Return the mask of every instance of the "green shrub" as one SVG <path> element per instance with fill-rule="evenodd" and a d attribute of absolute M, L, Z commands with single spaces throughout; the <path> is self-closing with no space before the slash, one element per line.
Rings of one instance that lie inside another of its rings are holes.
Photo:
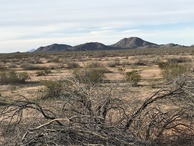
<path fill-rule="evenodd" d="M 48 68 L 45 66 L 41 66 L 28 63 L 24 63 L 20 66 L 25 70 L 43 70 Z"/>
<path fill-rule="evenodd" d="M 47 69 L 43 69 L 45 70 L 41 70 L 36 72 L 37 76 L 43 76 L 47 75 L 51 73 L 51 70 Z"/>
<path fill-rule="evenodd" d="M 7 70 L 7 67 L 4 66 L 6 65 L 0 64 L 0 71 L 4 71 Z"/>
<path fill-rule="evenodd" d="M 99 69 L 93 68 L 86 68 L 82 69 L 78 69 L 73 71 L 73 75 L 79 82 L 87 84 L 94 85 L 97 83 L 99 83 L 103 81 L 105 71 L 102 67 L 102 69 L 97 68 Z"/>
<path fill-rule="evenodd" d="M 110 67 L 115 67 L 120 65 L 120 59 L 118 58 L 116 58 L 112 61 L 108 62 L 107 66 L 108 65 Z"/>
<path fill-rule="evenodd" d="M 110 69 L 109 71 L 105 66 L 102 66 L 104 65 L 98 62 L 93 62 L 89 64 L 82 70 L 86 69 L 84 70 L 90 71 L 88 70 L 93 70 L 103 74 L 106 73 L 111 73 Z"/>
<path fill-rule="evenodd" d="M 57 99 L 61 98 L 63 92 L 64 86 L 64 82 L 60 81 L 59 81 L 45 80 L 47 81 L 42 81 L 42 85 L 44 85 L 46 87 L 44 91 L 45 93 L 42 98 L 42 99 L 46 100 L 44 99 Z"/>
<path fill-rule="evenodd" d="M 159 68 L 163 69 L 166 68 L 170 67 L 168 68 L 173 67 L 180 66 L 181 63 L 183 63 L 191 61 L 189 58 L 179 57 L 181 58 L 168 58 L 166 62 L 158 62 L 157 66 L 158 64 Z"/>
<path fill-rule="evenodd" d="M 17 73 L 16 77 L 17 75 L 17 82 L 20 83 L 25 83 L 27 79 L 31 78 L 30 77 L 28 73 L 26 72 L 20 72 L 22 73 Z"/>
<path fill-rule="evenodd" d="M 170 65 L 168 64 L 170 63 L 164 62 L 158 62 L 157 64 L 160 69 L 162 69 Z"/>
<path fill-rule="evenodd" d="M 118 68 L 119 73 L 120 72 L 124 72 L 125 70 L 125 68 L 119 67 Z"/>
<path fill-rule="evenodd" d="M 165 67 L 161 68 L 162 72 L 161 72 L 164 79 L 169 80 L 174 79 L 172 78 L 176 78 L 184 74 L 187 74 L 188 72 L 188 67 L 186 65 L 174 64 L 167 64 Z"/>
<path fill-rule="evenodd" d="M 67 65 L 68 70 L 69 69 L 80 68 L 80 65 L 78 63 L 74 62 L 68 62 Z"/>
<path fill-rule="evenodd" d="M 28 73 L 26 72 L 17 73 L 14 71 L 12 71 L 8 70 L 10 71 L 5 71 L 0 73 L 0 84 L 10 84 L 21 83 L 25 83 L 27 79 L 28 79 L 30 78 Z"/>
<path fill-rule="evenodd" d="M 134 71 L 126 72 L 125 78 L 127 82 L 128 82 L 133 86 L 137 86 L 139 81 L 141 80 L 141 76 L 139 74 L 137 70 L 132 70 Z"/>
<path fill-rule="evenodd" d="M 188 66 L 187 64 L 183 64 L 177 63 L 177 60 L 173 58 L 172 59 L 172 60 L 165 62 L 159 62 L 158 65 L 161 70 L 161 73 L 164 79 L 166 80 L 170 80 L 178 77 L 184 74 L 188 74 L 189 72 Z"/>
<path fill-rule="evenodd" d="M 175 63 L 175 64 L 179 63 L 183 63 L 191 61 L 191 59 L 183 57 L 178 57 L 180 58 L 168 58 L 167 62 L 170 63 Z"/>

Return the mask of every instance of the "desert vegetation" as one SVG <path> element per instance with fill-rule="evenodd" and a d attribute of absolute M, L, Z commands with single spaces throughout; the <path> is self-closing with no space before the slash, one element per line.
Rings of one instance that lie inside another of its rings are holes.
<path fill-rule="evenodd" d="M 161 49 L 137 49 L 125 50 L 74 52 L 46 53 L 24 53 L 0 54 L 0 141 L 0 145 L 19 145 L 34 146 L 47 145 L 51 146 L 66 145 L 93 145 L 154 146 L 186 146 L 194 144 L 194 88 L 193 65 L 194 61 L 192 48 L 177 48 Z"/>

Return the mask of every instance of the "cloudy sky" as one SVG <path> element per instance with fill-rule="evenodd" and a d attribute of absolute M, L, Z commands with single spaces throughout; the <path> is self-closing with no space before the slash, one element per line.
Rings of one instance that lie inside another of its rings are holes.
<path fill-rule="evenodd" d="M 25 51 L 42 46 L 49 45 L 55 43 L 60 43 L 72 45 L 76 45 L 87 42 L 101 42 L 107 45 L 113 44 L 123 38 L 128 37 L 136 36 L 148 41 L 160 44 L 168 43 L 172 42 L 184 45 L 190 45 L 194 44 L 194 0 L 0 0 L 0 53 L 8 52 Z"/>

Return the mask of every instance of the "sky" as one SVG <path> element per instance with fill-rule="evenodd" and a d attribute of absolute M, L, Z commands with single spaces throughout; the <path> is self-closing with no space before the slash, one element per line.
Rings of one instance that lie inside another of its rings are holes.
<path fill-rule="evenodd" d="M 159 44 L 175 43 L 189 46 L 194 44 L 194 0 L 0 0 L 0 53 L 18 52 L 16 51 L 24 52 L 34 48 L 35 49 L 41 46 L 49 45 L 55 43 L 72 45 L 72 46 L 88 42 L 100 42 L 106 45 L 111 45 L 123 38 L 135 37 L 139 37 L 147 41 Z"/>

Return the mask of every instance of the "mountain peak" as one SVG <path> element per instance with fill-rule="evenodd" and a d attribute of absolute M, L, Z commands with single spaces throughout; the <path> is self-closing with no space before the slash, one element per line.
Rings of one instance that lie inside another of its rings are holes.
<path fill-rule="evenodd" d="M 89 42 L 84 44 L 78 45 L 73 47 L 72 50 L 78 50 L 82 51 L 87 50 L 108 50 L 112 48 L 110 47 L 98 42 Z"/>
<path fill-rule="evenodd" d="M 34 52 L 55 52 L 58 51 L 56 52 L 63 51 L 67 51 L 72 47 L 70 45 L 62 44 L 55 44 L 57 43 L 49 45 L 48 46 L 40 47 Z"/>
<path fill-rule="evenodd" d="M 111 45 L 112 47 L 119 48 L 131 48 L 146 47 L 155 47 L 156 45 L 156 44 L 149 42 L 146 41 L 140 38 L 136 37 L 129 37 L 131 38 L 126 38 L 122 39 L 115 44 Z"/>

